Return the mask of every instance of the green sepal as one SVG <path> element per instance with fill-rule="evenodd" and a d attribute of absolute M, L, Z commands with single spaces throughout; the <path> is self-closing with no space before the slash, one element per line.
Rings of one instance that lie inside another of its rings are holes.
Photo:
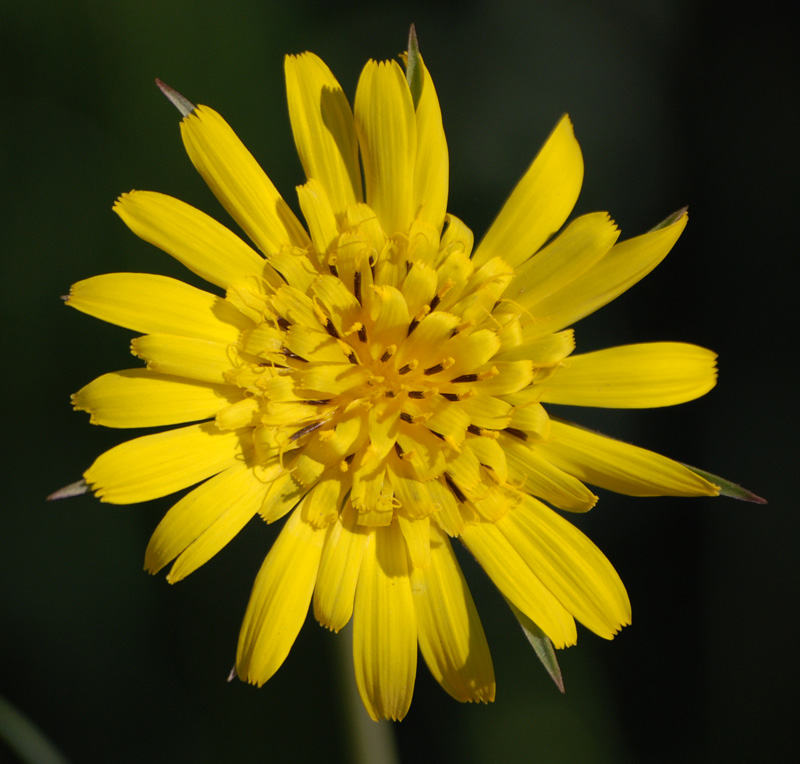
<path fill-rule="evenodd" d="M 663 229 L 668 227 L 679 221 L 688 211 L 688 207 L 683 207 L 670 215 L 650 230 L 651 232 Z"/>
<path fill-rule="evenodd" d="M 414 108 L 416 110 L 421 96 L 423 85 L 423 70 L 421 64 L 418 42 L 414 25 L 412 24 L 410 28 L 407 51 L 406 72 L 407 80 L 411 94 Z"/>
<path fill-rule="evenodd" d="M 184 118 L 190 115 L 196 108 L 194 104 L 177 91 L 169 86 L 158 78 L 155 81 L 157 86 L 166 97 L 181 114 Z"/>
<path fill-rule="evenodd" d="M 536 624 L 510 602 L 506 600 L 512 612 L 517 619 L 525 635 L 533 648 L 535 653 L 561 693 L 565 692 L 563 680 L 552 642 Z"/>
<path fill-rule="evenodd" d="M 760 504 L 768 504 L 767 500 L 759 496 L 747 489 L 739 485 L 704 470 L 682 463 L 685 467 L 704 479 L 716 485 L 720 488 L 720 495 L 725 496 L 744 501 Z"/>

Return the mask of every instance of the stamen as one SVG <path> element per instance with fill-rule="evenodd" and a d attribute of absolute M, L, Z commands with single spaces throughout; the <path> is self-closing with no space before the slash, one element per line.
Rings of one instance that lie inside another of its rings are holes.
<path fill-rule="evenodd" d="M 288 358 L 302 362 L 307 363 L 307 359 L 304 358 L 296 354 L 284 347 L 280 352 Z"/>
<path fill-rule="evenodd" d="M 394 344 L 387 346 L 379 361 L 384 363 L 388 361 L 395 353 L 398 347 Z"/>
<path fill-rule="evenodd" d="M 290 442 L 294 442 L 305 435 L 310 433 L 324 425 L 326 420 L 320 420 L 320 421 L 310 424 L 291 435 L 289 439 Z"/>
<path fill-rule="evenodd" d="M 365 343 L 367 342 L 367 338 L 366 329 L 364 326 L 361 326 L 358 331 L 358 336 L 361 342 Z"/>
<path fill-rule="evenodd" d="M 452 384 L 453 383 L 475 382 L 478 381 L 478 375 L 474 373 L 468 373 L 470 374 L 465 374 L 450 380 Z"/>
<path fill-rule="evenodd" d="M 504 429 L 504 431 L 526 442 L 528 438 L 527 433 L 517 428 L 508 427 Z"/>
<path fill-rule="evenodd" d="M 418 325 L 420 323 L 419 322 L 415 317 L 409 324 L 407 332 L 407 336 L 411 336 L 410 335 Z"/>
<path fill-rule="evenodd" d="M 408 364 L 404 365 L 401 369 L 397 370 L 399 375 L 404 375 L 417 368 L 418 362 L 417 360 L 413 360 Z"/>
<path fill-rule="evenodd" d="M 481 435 L 481 431 L 480 428 L 473 424 L 469 424 L 471 425 L 468 425 L 467 431 L 475 435 Z"/>
<path fill-rule="evenodd" d="M 414 399 L 422 399 L 425 397 L 425 393 L 422 391 L 411 391 L 408 393 L 408 397 Z"/>
<path fill-rule="evenodd" d="M 326 405 L 331 403 L 331 399 L 325 399 L 307 400 L 308 399 L 300 401 L 303 403 L 309 405 Z"/>
<path fill-rule="evenodd" d="M 442 363 L 440 363 L 427 369 L 425 369 L 423 373 L 428 376 L 439 373 L 439 372 L 443 371 L 445 367 Z"/>
<path fill-rule="evenodd" d="M 358 302 L 361 303 L 361 286 L 362 278 L 360 270 L 356 270 L 354 274 L 354 295 Z"/>
<path fill-rule="evenodd" d="M 408 423 L 413 424 L 414 422 L 414 418 L 409 414 L 403 411 L 400 415 L 400 419 Z"/>
<path fill-rule="evenodd" d="M 325 323 L 325 329 L 330 335 L 336 339 L 340 339 L 340 336 L 334 325 L 332 321 L 328 318 Z"/>
<path fill-rule="evenodd" d="M 438 305 L 439 304 L 441 299 L 439 295 L 438 294 L 433 296 L 433 298 L 430 303 L 430 309 L 431 311 L 435 310 Z"/>
<path fill-rule="evenodd" d="M 399 458 L 403 459 L 404 452 L 402 448 L 399 443 L 395 441 L 394 447 L 397 454 Z"/>
<path fill-rule="evenodd" d="M 280 315 L 277 319 L 277 323 L 279 327 L 285 331 L 289 329 L 291 325 L 289 321 Z"/>
<path fill-rule="evenodd" d="M 444 474 L 445 480 L 448 486 L 454 494 L 458 500 L 462 503 L 466 503 L 467 499 L 460 489 L 455 483 L 449 474 L 450 473 L 445 472 Z"/>
<path fill-rule="evenodd" d="M 450 401 L 459 401 L 461 397 L 457 394 L 453 393 L 442 393 L 443 397 Z"/>

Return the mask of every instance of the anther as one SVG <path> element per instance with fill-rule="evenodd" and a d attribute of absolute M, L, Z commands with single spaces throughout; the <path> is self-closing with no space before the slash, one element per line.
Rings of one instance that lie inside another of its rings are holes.
<path fill-rule="evenodd" d="M 277 323 L 279 327 L 285 331 L 289 329 L 291 325 L 289 321 L 281 316 L 277 318 Z"/>
<path fill-rule="evenodd" d="M 328 333 L 333 337 L 340 340 L 340 336 L 334 325 L 332 321 L 328 318 L 325 322 L 325 328 Z"/>
<path fill-rule="evenodd" d="M 458 394 L 452 393 L 442 393 L 442 396 L 446 399 L 450 401 L 458 401 L 460 400 L 460 396 Z"/>
<path fill-rule="evenodd" d="M 461 375 L 451 380 L 450 379 L 451 383 L 457 383 L 474 382 L 478 381 L 478 375 L 474 373 L 467 374 Z"/>
<path fill-rule="evenodd" d="M 427 369 L 425 369 L 423 373 L 428 376 L 439 373 L 439 372 L 443 371 L 445 367 L 441 362 Z"/>
<path fill-rule="evenodd" d="M 447 472 L 444 473 L 445 480 L 447 484 L 456 497 L 461 503 L 465 503 L 467 500 L 465 496 Z"/>
<path fill-rule="evenodd" d="M 400 419 L 408 423 L 412 424 L 414 423 L 414 419 L 411 415 L 406 412 L 402 412 L 400 415 Z"/>
<path fill-rule="evenodd" d="M 360 270 L 356 270 L 354 274 L 354 295 L 358 302 L 361 303 L 361 284 L 362 278 Z"/>
<path fill-rule="evenodd" d="M 527 433 L 522 430 L 512 427 L 508 427 L 503 430 L 511 435 L 512 435 L 524 441 L 528 439 Z"/>
<path fill-rule="evenodd" d="M 425 393 L 422 391 L 411 390 L 413 391 L 408 392 L 408 397 L 414 399 L 422 399 L 425 397 Z"/>
<path fill-rule="evenodd" d="M 311 424 L 304 427 L 293 434 L 289 438 L 290 442 L 294 442 L 305 435 L 310 433 L 319 428 L 325 424 L 325 420 L 321 420 Z"/>
<path fill-rule="evenodd" d="M 302 362 L 307 363 L 307 359 L 296 354 L 284 347 L 280 352 L 287 358 Z"/>

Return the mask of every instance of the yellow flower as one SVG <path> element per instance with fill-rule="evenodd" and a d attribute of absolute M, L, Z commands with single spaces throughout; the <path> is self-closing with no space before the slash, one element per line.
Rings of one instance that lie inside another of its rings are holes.
<path fill-rule="evenodd" d="M 285 59 L 290 123 L 308 181 L 296 190 L 305 228 L 221 116 L 163 87 L 182 112 L 181 134 L 192 163 L 257 249 L 199 210 L 161 193 L 137 191 L 122 195 L 113 208 L 134 233 L 167 252 L 220 290 L 212 293 L 157 274 L 104 274 L 73 285 L 67 303 L 76 309 L 137 332 L 131 350 L 147 367 L 104 374 L 74 395 L 74 407 L 90 412 L 92 422 L 114 428 L 184 425 L 126 442 L 99 456 L 84 478 L 100 500 L 124 505 L 164 496 L 200 483 L 167 512 L 146 549 L 146 568 L 154 573 L 172 561 L 169 581 L 178 581 L 209 560 L 258 513 L 268 524 L 288 516 L 257 577 L 240 635 L 236 669 L 242 679 L 261 686 L 281 667 L 312 604 L 319 623 L 336 632 L 353 618 L 355 673 L 360 694 L 371 717 L 402 719 L 412 700 L 418 649 L 443 689 L 460 701 L 491 701 L 496 693 L 492 662 L 480 620 L 451 545 L 452 537 L 464 543 L 515 610 L 533 622 L 558 649 L 576 642 L 576 620 L 605 639 L 630 622 L 629 598 L 614 568 L 591 542 L 552 508 L 585 513 L 598 499 L 584 483 L 631 495 L 716 495 L 720 488 L 677 462 L 548 416 L 544 403 L 631 408 L 673 405 L 703 395 L 715 385 L 715 354 L 681 343 L 640 344 L 575 355 L 572 325 L 616 297 L 652 270 L 676 242 L 688 220 L 684 211 L 645 235 L 618 243 L 619 230 L 606 213 L 583 214 L 547 243 L 572 211 L 582 183 L 583 162 L 570 120 L 562 118 L 477 248 L 467 225 L 447 212 L 448 154 L 436 91 L 421 58 L 413 55 L 413 78 L 395 62 L 369 62 L 361 74 L 352 111 L 339 83 L 321 59 L 309 53 Z"/>

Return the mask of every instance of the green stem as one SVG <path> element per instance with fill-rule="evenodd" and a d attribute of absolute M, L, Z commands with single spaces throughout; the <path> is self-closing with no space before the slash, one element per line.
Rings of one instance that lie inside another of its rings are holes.
<path fill-rule="evenodd" d="M 344 701 L 342 710 L 346 718 L 348 743 L 350 749 L 348 759 L 356 764 L 399 764 L 391 723 L 385 719 L 376 723 L 370 718 L 361 701 L 355 680 L 352 647 L 352 624 L 349 624 L 335 636 L 337 655 L 338 683 Z"/>

